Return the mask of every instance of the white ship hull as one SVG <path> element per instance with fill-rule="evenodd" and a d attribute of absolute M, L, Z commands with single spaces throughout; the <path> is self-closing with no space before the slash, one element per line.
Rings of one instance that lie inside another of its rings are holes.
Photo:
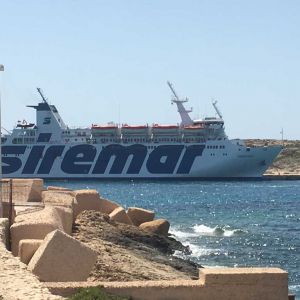
<path fill-rule="evenodd" d="M 228 140 L 224 141 L 214 141 L 204 144 L 179 143 L 175 144 L 129 144 L 125 145 L 115 144 L 104 145 L 78 144 L 53 144 L 31 145 L 6 145 L 2 147 L 3 176 L 17 178 L 32 178 L 36 177 L 52 179 L 81 178 L 91 179 L 102 178 L 175 178 L 260 178 L 281 150 L 281 146 L 250 148 L 236 144 Z"/>

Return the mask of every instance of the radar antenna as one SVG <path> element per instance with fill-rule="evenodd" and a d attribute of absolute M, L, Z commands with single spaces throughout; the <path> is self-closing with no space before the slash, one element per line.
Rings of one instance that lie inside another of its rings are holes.
<path fill-rule="evenodd" d="M 181 123 L 182 126 L 192 125 L 193 123 L 192 119 L 190 118 L 189 113 L 192 112 L 192 108 L 188 110 L 183 105 L 183 103 L 188 102 L 188 98 L 182 99 L 179 98 L 172 84 L 168 81 L 167 82 L 167 83 L 172 92 L 174 96 L 174 97 L 171 101 L 173 105 L 174 102 L 177 106 L 178 111 L 181 117 L 182 122 Z"/>
<path fill-rule="evenodd" d="M 223 119 L 222 115 L 218 107 L 217 106 L 217 101 L 214 101 L 213 99 L 212 104 L 216 112 L 220 119 Z"/>

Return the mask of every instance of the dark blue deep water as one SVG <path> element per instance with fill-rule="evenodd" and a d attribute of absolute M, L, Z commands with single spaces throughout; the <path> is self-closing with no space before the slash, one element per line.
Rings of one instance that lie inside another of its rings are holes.
<path fill-rule="evenodd" d="M 289 290 L 300 298 L 300 181 L 240 181 L 225 182 L 173 181 L 48 181 L 47 185 L 56 185 L 78 189 L 88 188 L 96 189 L 105 197 L 121 204 L 125 207 L 136 206 L 154 210 L 158 217 L 167 218 L 171 224 L 171 231 L 180 241 L 189 246 L 194 253 L 189 257 L 205 266 L 224 266 L 235 267 L 244 266 L 279 267 L 289 272 Z M 175 255 L 183 255 L 179 253 Z"/>

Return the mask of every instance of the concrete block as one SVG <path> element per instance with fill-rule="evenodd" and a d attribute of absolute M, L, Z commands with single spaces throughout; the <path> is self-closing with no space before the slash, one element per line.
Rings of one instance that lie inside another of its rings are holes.
<path fill-rule="evenodd" d="M 169 227 L 170 229 L 170 224 L 167 220 L 163 219 L 159 219 L 152 221 L 143 223 L 138 227 L 146 231 L 161 235 L 168 235 Z"/>
<path fill-rule="evenodd" d="M 70 235 L 72 234 L 73 218 L 73 212 L 72 208 L 64 207 L 55 207 L 57 211 L 59 216 L 60 216 L 61 222 L 63 229 L 64 232 Z"/>
<path fill-rule="evenodd" d="M 67 188 L 56 186 L 48 186 L 47 188 L 48 192 L 49 190 L 54 191 L 72 191 L 72 190 Z"/>
<path fill-rule="evenodd" d="M 32 257 L 43 241 L 44 240 L 38 239 L 24 239 L 19 242 L 19 250 L 18 255 L 20 258 L 21 262 L 25 263 L 23 264 L 28 264 Z"/>
<path fill-rule="evenodd" d="M 42 244 L 35 253 L 29 263 L 28 268 L 31 271 L 42 281 L 52 282 L 55 281 L 57 282 L 84 281 L 88 278 L 90 272 L 95 264 L 97 257 L 97 252 L 59 230 L 55 230 L 46 236 Z"/>
<path fill-rule="evenodd" d="M 50 232 L 56 229 L 64 230 L 61 218 L 57 208 L 49 206 L 44 208 L 43 210 L 25 213 L 18 215 L 15 219 L 15 223 L 10 227 L 11 233 L 11 238 L 12 252 L 14 256 L 18 256 L 19 241 L 25 239 L 43 239 Z"/>
<path fill-rule="evenodd" d="M 115 209 L 109 215 L 110 219 L 116 222 L 122 223 L 124 224 L 133 225 L 131 220 L 128 216 L 124 208 L 120 207 L 119 207 Z"/>
<path fill-rule="evenodd" d="M 95 190 L 77 190 L 73 192 L 75 192 L 75 196 L 77 203 L 77 205 L 75 211 L 75 216 L 76 216 L 81 212 L 85 210 L 92 210 L 99 211 L 100 209 L 100 198 L 99 193 Z"/>
<path fill-rule="evenodd" d="M 43 191 L 42 194 L 42 202 L 46 205 L 48 204 L 53 205 L 57 205 L 62 206 L 69 207 L 73 209 L 76 202 L 75 195 L 75 193 L 71 191 L 60 191 L 51 190 L 47 191 Z"/>
<path fill-rule="evenodd" d="M 8 231 L 9 223 L 7 218 L 0 218 L 0 243 L 2 243 L 7 249 L 8 243 Z"/>
<path fill-rule="evenodd" d="M 155 216 L 155 213 L 152 211 L 140 208 L 134 207 L 129 207 L 127 211 L 127 213 L 131 220 L 134 225 L 138 226 L 143 223 L 153 221 Z"/>
<path fill-rule="evenodd" d="M 4 218 L 8 218 L 9 216 L 9 202 L 3 202 L 2 205 L 2 214 L 3 212 L 2 217 Z M 14 220 L 16 215 L 16 211 L 14 206 L 12 209 L 12 220 Z"/>
<path fill-rule="evenodd" d="M 100 212 L 107 214 L 109 214 L 115 210 L 116 208 L 120 207 L 119 204 L 118 204 L 114 202 L 101 197 L 100 200 Z"/>
<path fill-rule="evenodd" d="M 44 186 L 43 179 L 35 178 L 37 179 L 12 179 L 12 196 L 13 202 L 40 202 L 41 200 L 41 193 L 44 188 Z M 2 183 L 3 183 L 2 187 L 3 201 L 8 202 L 9 202 L 10 188 L 9 180 L 3 180 Z"/>

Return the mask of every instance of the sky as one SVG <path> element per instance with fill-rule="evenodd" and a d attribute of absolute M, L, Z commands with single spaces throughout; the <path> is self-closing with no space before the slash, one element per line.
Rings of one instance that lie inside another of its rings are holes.
<path fill-rule="evenodd" d="M 235 0 L 126 0 L 89 1 L 79 0 L 0 0 L 0 63 L 6 67 L 0 75 L 2 126 L 10 131 L 19 120 L 35 121 L 35 111 L 24 106 L 37 104 L 40 99 L 35 87 L 41 87 L 51 104 L 55 104 L 65 122 L 70 126 L 89 126 L 96 123 L 103 124 L 112 121 L 119 123 L 137 124 L 156 123 L 168 124 L 181 122 L 175 106 L 171 106 L 171 93 L 165 81 L 171 81 L 180 97 L 189 97 L 188 107 L 193 107 L 192 117 L 196 119 L 216 115 L 212 105 L 212 99 L 216 100 L 225 120 L 226 132 L 230 138 L 281 138 L 282 127 L 285 139 L 300 139 L 299 121 L 300 107 L 300 1 L 254 0 L 249 1 Z"/>

